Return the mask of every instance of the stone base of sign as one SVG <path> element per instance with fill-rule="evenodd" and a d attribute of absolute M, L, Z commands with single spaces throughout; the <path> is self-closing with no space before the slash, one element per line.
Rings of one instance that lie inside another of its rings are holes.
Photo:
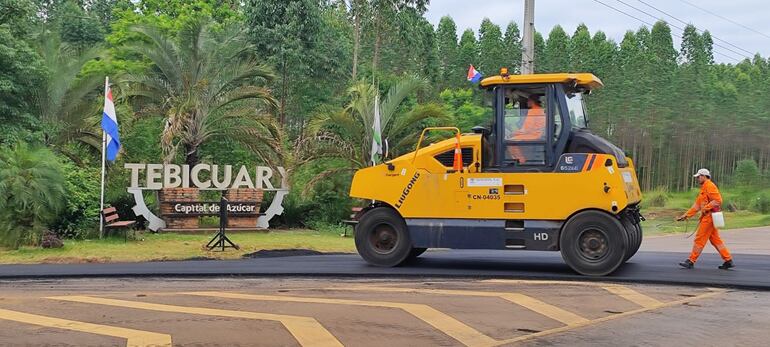
<path fill-rule="evenodd" d="M 238 217 L 232 216 L 228 216 L 228 228 L 256 228 L 257 222 L 259 215 L 260 205 L 263 198 L 263 192 L 261 189 L 245 188 L 240 188 L 236 189 L 229 189 L 225 192 L 225 196 L 229 201 L 256 202 L 255 215 L 239 216 Z"/>
<path fill-rule="evenodd" d="M 166 224 L 166 229 L 194 229 L 199 227 L 199 216 L 181 216 L 175 213 L 173 209 L 173 203 L 168 202 L 195 202 L 199 201 L 199 196 L 200 192 L 198 188 L 164 188 L 159 191 L 160 208 L 161 218 L 165 220 Z"/>

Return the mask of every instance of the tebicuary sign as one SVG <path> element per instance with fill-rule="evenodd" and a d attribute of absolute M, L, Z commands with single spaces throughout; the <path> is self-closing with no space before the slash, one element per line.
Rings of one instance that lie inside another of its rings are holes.
<path fill-rule="evenodd" d="M 165 188 L 197 188 L 203 190 L 221 190 L 243 188 L 252 188 L 276 192 L 271 204 L 257 220 L 257 228 L 269 228 L 269 220 L 276 215 L 283 214 L 282 201 L 289 191 L 286 172 L 283 167 L 277 167 L 277 171 L 280 176 L 279 189 L 272 183 L 278 179 L 272 167 L 262 166 L 250 167 L 240 166 L 236 171 L 232 165 L 200 164 L 191 167 L 188 165 L 127 163 L 123 166 L 130 171 L 130 184 L 127 190 L 134 196 L 136 204 L 133 208 L 135 214 L 144 216 L 149 222 L 148 229 L 156 231 L 165 227 L 165 222 L 147 208 L 142 191 L 147 190 L 159 190 Z M 211 210 L 215 208 L 218 214 L 219 206 L 212 207 L 212 204 L 199 202 L 180 202 L 173 207 L 176 213 L 192 215 L 203 215 L 214 214 Z M 257 213 L 255 204 L 251 205 L 252 211 L 245 211 L 249 209 L 248 203 L 232 204 L 227 213 L 236 214 L 252 214 Z M 240 211 L 230 211 L 231 207 Z"/>

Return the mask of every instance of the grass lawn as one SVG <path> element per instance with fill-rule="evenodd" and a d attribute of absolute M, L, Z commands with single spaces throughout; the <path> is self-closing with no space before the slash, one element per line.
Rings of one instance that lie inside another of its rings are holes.
<path fill-rule="evenodd" d="M 648 202 L 654 200 L 654 195 L 661 192 L 652 192 L 643 194 L 642 213 L 648 221 L 642 223 L 644 235 L 649 235 L 691 232 L 696 228 L 698 221 L 698 214 L 687 222 L 673 222 L 674 218 L 683 213 L 691 207 L 697 194 L 697 189 L 689 192 L 666 193 L 667 197 L 663 206 L 649 206 Z M 765 226 L 770 225 L 770 214 L 763 214 L 746 210 L 739 210 L 732 212 L 725 211 L 726 229 L 732 229 Z M 725 205 L 736 199 L 742 192 L 725 188 L 722 192 Z"/>
<path fill-rule="evenodd" d="M 0 251 L 0 264 L 25 263 L 73 263 L 96 262 L 131 262 L 155 260 L 179 260 L 203 257 L 217 259 L 236 259 L 245 254 L 261 250 L 282 249 L 309 249 L 324 252 L 356 252 L 352 237 L 341 237 L 337 232 L 304 230 L 280 230 L 268 232 L 247 232 L 228 233 L 228 237 L 241 247 L 240 251 L 228 247 L 225 252 L 209 251 L 204 247 L 214 234 L 187 234 L 165 233 L 155 234 L 147 233 L 139 236 L 140 240 L 124 242 L 122 237 L 107 238 L 102 240 L 64 240 L 64 247 L 57 249 L 44 249 L 36 247 L 23 247 L 18 250 Z"/>

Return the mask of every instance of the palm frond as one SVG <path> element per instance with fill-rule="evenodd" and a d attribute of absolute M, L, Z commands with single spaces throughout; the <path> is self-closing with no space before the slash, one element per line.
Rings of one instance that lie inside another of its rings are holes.
<path fill-rule="evenodd" d="M 425 87 L 427 81 L 421 78 L 412 76 L 407 76 L 391 87 L 383 100 L 382 100 L 380 109 L 381 115 L 381 127 L 387 127 L 396 113 L 397 109 L 407 97 L 419 89 Z"/>

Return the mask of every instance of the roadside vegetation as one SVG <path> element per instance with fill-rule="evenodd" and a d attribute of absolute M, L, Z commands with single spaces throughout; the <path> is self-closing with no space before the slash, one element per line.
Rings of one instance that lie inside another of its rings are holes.
<path fill-rule="evenodd" d="M 103 245 L 115 254 L 121 246 L 129 252 L 169 239 L 183 239 L 180 258 L 203 254 L 201 243 L 182 236 L 145 234 L 144 241 L 98 241 L 101 120 L 104 76 L 110 76 L 123 147 L 116 162 L 108 164 L 105 201 L 116 208 L 122 219 L 133 219 L 133 199 L 125 192 L 129 178 L 124 163 L 224 164 L 285 166 L 292 190 L 284 202 L 284 213 L 270 222 L 272 226 L 300 230 L 294 239 L 291 233 L 255 234 L 253 247 L 283 247 L 282 240 L 312 239 L 312 230 L 340 229 L 338 222 L 348 217 L 352 207 L 366 203 L 347 198 L 352 171 L 368 165 L 374 105 L 378 99 L 382 117 L 382 136 L 389 144 L 389 158 L 409 151 L 420 128 L 455 124 L 465 131 L 488 121 L 479 90 L 465 80 L 470 63 L 489 76 L 521 60 L 520 29 L 513 20 L 503 27 L 487 19 L 458 35 L 454 19 L 445 16 L 435 27 L 424 17 L 428 0 L 261 0 L 251 1 L 217 0 L 166 1 L 156 0 L 0 0 L 0 248 L 0 256 L 36 253 L 35 246 L 65 244 L 60 250 L 38 250 L 44 255 L 82 253 L 119 259 L 94 250 Z M 670 27 L 663 21 L 650 28 L 630 28 L 619 43 L 581 24 L 570 34 L 559 26 L 535 35 L 536 72 L 588 71 L 597 74 L 607 85 L 586 99 L 593 131 L 622 147 L 635 162 L 644 195 L 647 232 L 671 231 L 678 226 L 658 225 L 670 219 L 694 198 L 692 172 L 701 167 L 710 168 L 726 197 L 728 227 L 770 224 L 770 133 L 766 131 L 770 113 L 770 60 L 757 55 L 729 63 L 715 63 L 712 36 L 690 25 L 685 28 L 681 45 L 675 48 Z M 350 244 L 335 232 L 318 231 L 327 238 Z M 147 196 L 148 207 L 158 209 L 155 196 Z"/>
<path fill-rule="evenodd" d="M 341 237 L 336 230 L 328 230 L 320 231 L 304 229 L 294 229 L 265 232 L 238 232 L 228 233 L 228 237 L 241 247 L 239 251 L 228 247 L 225 252 L 206 250 L 205 245 L 212 238 L 211 234 L 144 233 L 125 241 L 122 236 L 114 236 L 103 239 L 67 240 L 62 248 L 54 248 L 44 249 L 39 247 L 23 246 L 18 249 L 0 252 L 0 264 L 43 263 L 93 263 L 118 262 L 163 261 L 201 259 L 238 259 L 246 255 L 263 250 L 311 250 L 321 252 L 336 252 L 351 253 L 356 251 L 352 237 Z"/>
<path fill-rule="evenodd" d="M 661 190 L 652 191 L 645 194 L 642 212 L 647 220 L 642 224 L 645 235 L 653 235 L 673 233 L 690 233 L 697 227 L 698 219 L 697 215 L 688 221 L 677 222 L 673 219 L 691 207 L 698 192 L 698 188 L 685 192 L 668 192 Z M 770 225 L 770 208 L 768 208 L 768 202 L 770 198 L 770 188 L 760 189 L 738 188 L 721 189 L 725 207 L 724 211 L 726 222 L 726 229 L 733 229 L 765 226 Z"/>

